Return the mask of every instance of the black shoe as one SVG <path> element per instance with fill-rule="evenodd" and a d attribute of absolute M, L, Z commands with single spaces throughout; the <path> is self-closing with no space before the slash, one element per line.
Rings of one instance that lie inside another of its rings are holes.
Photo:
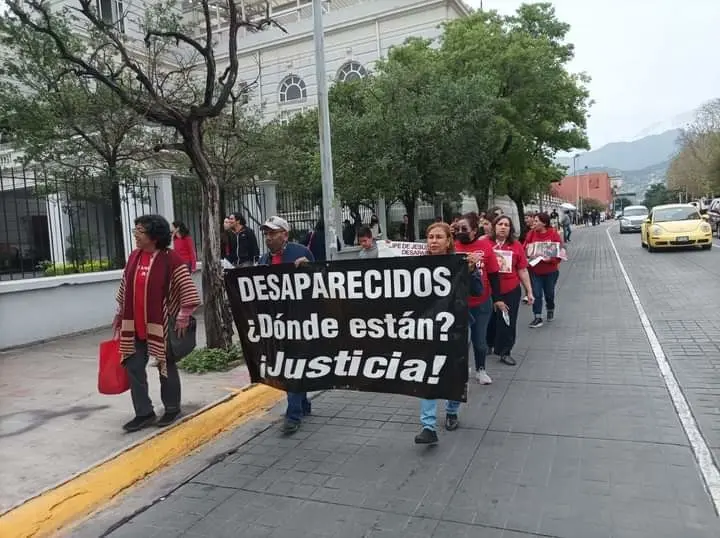
<path fill-rule="evenodd" d="M 509 355 L 503 355 L 500 357 L 500 361 L 508 365 L 513 366 L 517 364 L 513 357 Z"/>
<path fill-rule="evenodd" d="M 416 435 L 415 440 L 415 444 L 434 444 L 438 442 L 438 437 L 436 432 L 428 429 L 424 428 L 420 434 Z"/>
<path fill-rule="evenodd" d="M 281 429 L 284 434 L 289 435 L 296 433 L 300 428 L 300 423 L 286 419 L 283 424 Z"/>
<path fill-rule="evenodd" d="M 162 417 L 158 421 L 156 425 L 159 427 L 164 427 L 168 426 L 174 422 L 180 414 L 180 409 L 175 411 L 166 411 Z"/>
<path fill-rule="evenodd" d="M 548 310 L 546 314 L 546 318 L 548 322 L 552 322 L 554 318 L 554 311 L 550 310 Z"/>
<path fill-rule="evenodd" d="M 446 430 L 451 431 L 455 430 L 459 427 L 458 416 L 455 414 L 448 414 L 447 416 L 446 414 L 445 426 Z"/>
<path fill-rule="evenodd" d="M 155 422 L 156 418 L 156 414 L 154 413 L 144 416 L 136 416 L 135 418 L 123 425 L 123 429 L 127 432 L 136 432 L 141 430 L 151 425 Z"/>
<path fill-rule="evenodd" d="M 543 326 L 543 322 L 542 318 L 538 317 L 535 317 L 531 323 L 529 324 L 529 328 L 538 328 Z"/>

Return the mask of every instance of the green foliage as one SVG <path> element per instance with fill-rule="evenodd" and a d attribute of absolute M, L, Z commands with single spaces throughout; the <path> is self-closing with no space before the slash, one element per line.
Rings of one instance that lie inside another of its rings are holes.
<path fill-rule="evenodd" d="M 677 193 L 669 190 L 663 183 L 657 183 L 650 186 L 645 193 L 643 204 L 649 209 L 652 209 L 654 206 L 678 202 Z"/>
<path fill-rule="evenodd" d="M 86 260 L 76 263 L 62 263 L 42 262 L 40 265 L 45 276 L 58 276 L 83 273 L 101 272 L 109 270 L 113 268 L 111 260 L 101 259 L 99 260 Z"/>
<path fill-rule="evenodd" d="M 240 364 L 243 360 L 242 349 L 237 345 L 233 345 L 228 350 L 217 348 L 203 348 L 195 349 L 178 363 L 178 367 L 186 372 L 199 374 L 211 372 L 220 372 L 229 370 Z"/>
<path fill-rule="evenodd" d="M 582 209 L 585 211 L 592 211 L 596 210 L 603 213 L 608 209 L 601 201 L 592 198 L 582 199 Z"/>

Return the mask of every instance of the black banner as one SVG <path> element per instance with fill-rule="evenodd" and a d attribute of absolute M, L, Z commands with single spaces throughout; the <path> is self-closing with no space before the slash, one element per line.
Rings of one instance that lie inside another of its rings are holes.
<path fill-rule="evenodd" d="M 461 255 L 448 255 L 336 261 L 310 264 L 296 268 L 290 264 L 231 269 L 225 273 L 225 285 L 252 380 L 292 392 L 314 391 L 333 388 L 410 395 L 429 399 L 444 398 L 466 402 L 468 374 L 468 321 L 467 300 L 469 285 L 467 263 Z"/>

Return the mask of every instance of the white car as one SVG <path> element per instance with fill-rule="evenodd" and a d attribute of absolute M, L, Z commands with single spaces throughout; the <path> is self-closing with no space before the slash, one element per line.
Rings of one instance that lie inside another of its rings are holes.
<path fill-rule="evenodd" d="M 640 205 L 624 207 L 622 215 L 619 219 L 620 233 L 622 234 L 632 232 L 640 232 L 641 230 L 642 223 L 648 218 L 649 212 L 647 207 Z"/>

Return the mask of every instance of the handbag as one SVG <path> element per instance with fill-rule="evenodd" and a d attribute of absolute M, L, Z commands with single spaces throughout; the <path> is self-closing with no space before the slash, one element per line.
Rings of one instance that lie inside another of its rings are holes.
<path fill-rule="evenodd" d="M 179 336 L 176 331 L 176 318 L 168 315 L 168 329 L 167 348 L 172 359 L 177 361 L 183 358 L 193 351 L 197 344 L 197 321 L 195 317 L 191 315 L 189 319 L 189 323 L 183 335 Z M 171 269 L 170 256 L 166 256 L 167 268 L 167 276 L 166 301 L 169 305 L 170 291 Z"/>
<path fill-rule="evenodd" d="M 130 383 L 127 371 L 121 362 L 120 341 L 116 339 L 101 342 L 99 346 L 98 377 L 98 389 L 99 393 L 107 395 L 115 395 L 123 393 L 130 389 Z"/>

